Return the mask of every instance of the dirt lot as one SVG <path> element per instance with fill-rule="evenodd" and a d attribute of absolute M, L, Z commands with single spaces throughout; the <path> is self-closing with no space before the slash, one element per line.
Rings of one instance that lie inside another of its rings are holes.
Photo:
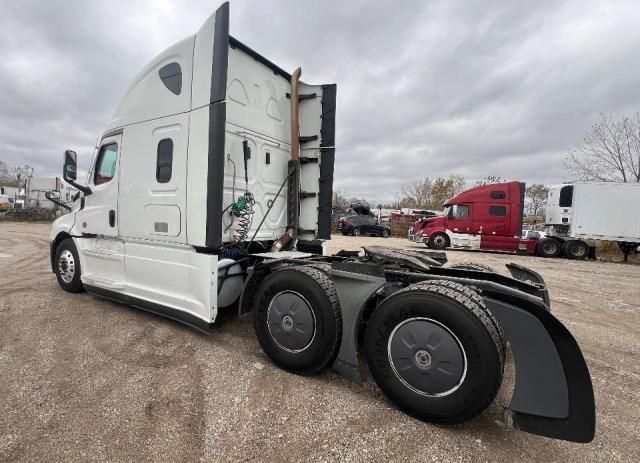
<path fill-rule="evenodd" d="M 598 419 L 595 442 L 583 446 L 501 429 L 494 421 L 508 401 L 514 378 L 509 371 L 495 404 L 474 421 L 454 428 L 435 427 L 409 418 L 389 404 L 371 382 L 355 386 L 330 371 L 315 377 L 299 377 L 279 370 L 263 355 L 254 337 L 250 320 L 226 319 L 212 336 L 206 336 L 174 322 L 84 294 L 71 295 L 60 290 L 48 267 L 48 225 L 0 223 L 2 282 L 0 304 L 0 461 L 150 461 L 453 461 L 640 461 L 640 266 L 450 251 L 450 262 L 473 260 L 499 268 L 511 260 L 540 271 L 549 284 L 554 312 L 568 327 L 580 343 L 591 371 L 596 395 Z M 356 249 L 365 242 L 405 247 L 418 246 L 400 239 L 338 237 L 330 242 L 332 250 Z"/>

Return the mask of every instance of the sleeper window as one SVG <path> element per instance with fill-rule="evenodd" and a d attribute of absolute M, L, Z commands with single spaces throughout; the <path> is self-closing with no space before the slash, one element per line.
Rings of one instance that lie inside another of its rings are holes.
<path fill-rule="evenodd" d="M 506 214 L 506 207 L 504 206 L 490 206 L 489 209 L 489 215 L 496 216 L 505 216 Z"/>
<path fill-rule="evenodd" d="M 115 176 L 117 157 L 117 144 L 113 143 L 101 147 L 96 163 L 94 178 L 94 184 L 97 185 L 103 184 L 108 182 Z"/>
<path fill-rule="evenodd" d="M 505 197 L 506 196 L 504 191 L 492 191 L 490 194 L 491 199 L 504 199 Z"/>
<path fill-rule="evenodd" d="M 156 178 L 159 183 L 166 183 L 170 181 L 172 174 L 173 144 L 172 139 L 164 139 L 159 142 L 157 150 L 157 157 Z"/>

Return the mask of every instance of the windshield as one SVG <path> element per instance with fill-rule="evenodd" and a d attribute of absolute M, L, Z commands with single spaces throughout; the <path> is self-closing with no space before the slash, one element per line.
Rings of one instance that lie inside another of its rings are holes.
<path fill-rule="evenodd" d="M 446 206 L 445 206 L 442 212 L 442 215 L 446 217 L 447 215 L 448 217 L 449 211 L 450 211 L 452 206 L 448 205 Z"/>

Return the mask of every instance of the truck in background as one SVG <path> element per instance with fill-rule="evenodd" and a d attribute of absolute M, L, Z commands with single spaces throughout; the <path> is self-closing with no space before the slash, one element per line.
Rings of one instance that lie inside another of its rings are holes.
<path fill-rule="evenodd" d="M 637 252 L 640 245 L 640 213 L 638 209 L 640 202 L 640 183 L 586 182 L 577 182 L 572 184 L 558 185 L 550 188 L 547 204 L 545 220 L 547 237 L 540 240 L 538 254 L 545 257 L 555 257 L 561 255 L 573 259 L 581 259 L 586 257 L 588 249 L 585 239 L 617 242 L 627 261 L 629 253 Z"/>
<path fill-rule="evenodd" d="M 424 218 L 416 222 L 409 232 L 409 239 L 424 243 L 433 250 L 442 250 L 450 247 L 464 249 L 515 252 L 535 254 L 538 241 L 533 239 L 522 239 L 522 232 L 525 184 L 517 181 L 512 182 L 481 185 L 462 192 L 447 201 L 442 215 Z"/>
<path fill-rule="evenodd" d="M 483 185 L 469 189 L 448 200 L 442 216 L 418 220 L 409 232 L 409 239 L 423 242 L 432 249 L 441 250 L 449 247 L 465 249 L 514 252 L 547 257 L 564 257 L 577 260 L 595 256 L 595 248 L 587 243 L 586 239 L 618 242 L 626 261 L 629 253 L 638 251 L 640 244 L 640 215 L 633 208 L 640 203 L 640 184 L 634 183 L 582 182 L 552 187 L 549 192 L 545 220 L 545 234 L 522 234 L 525 183 L 513 182 Z M 624 205 L 631 204 L 631 210 Z"/>

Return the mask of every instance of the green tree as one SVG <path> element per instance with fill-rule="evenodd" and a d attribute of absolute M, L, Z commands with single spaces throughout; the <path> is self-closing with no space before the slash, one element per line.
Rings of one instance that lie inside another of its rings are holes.
<path fill-rule="evenodd" d="M 447 178 L 441 177 L 436 178 L 432 183 L 430 200 L 427 205 L 427 208 L 437 210 L 441 209 L 448 199 L 449 199 L 463 191 L 464 191 L 466 183 L 463 177 L 458 175 L 452 175 Z"/>

